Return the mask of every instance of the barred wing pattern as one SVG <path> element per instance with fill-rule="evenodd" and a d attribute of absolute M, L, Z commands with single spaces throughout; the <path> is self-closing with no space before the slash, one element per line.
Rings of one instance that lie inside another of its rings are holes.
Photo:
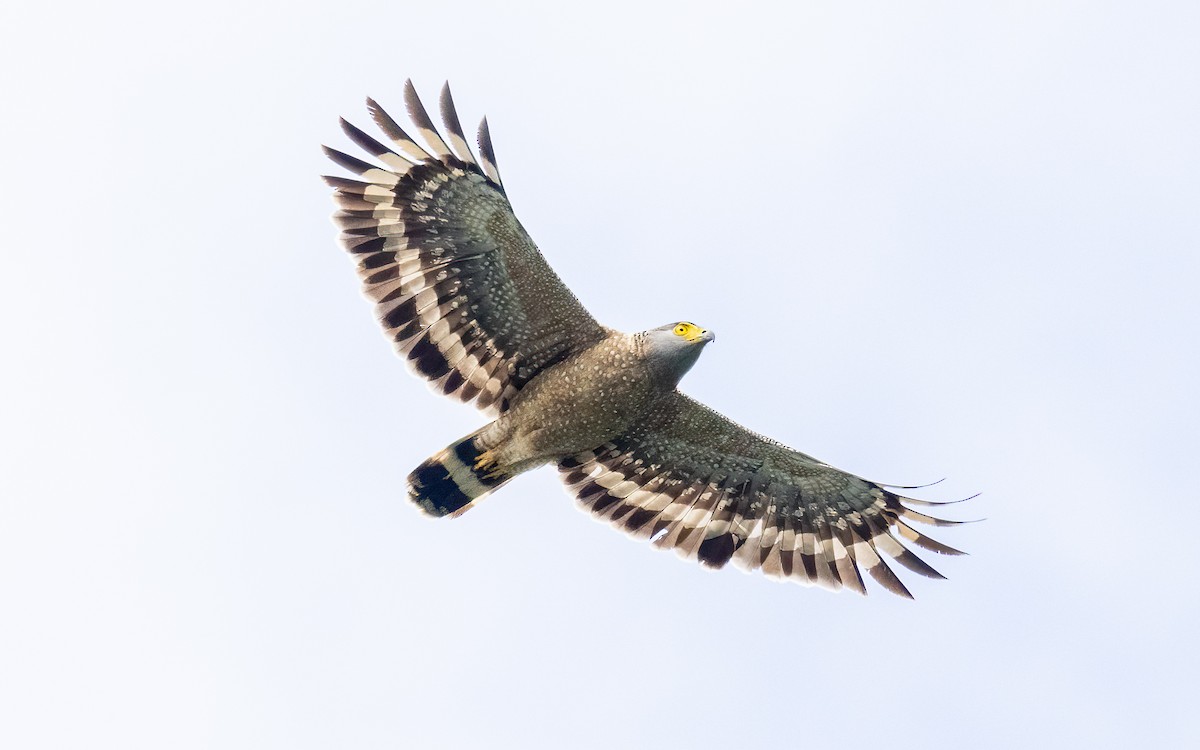
<path fill-rule="evenodd" d="M 732 560 L 748 570 L 761 569 L 766 575 L 839 590 L 843 586 L 866 594 L 860 569 L 865 570 L 890 592 L 911 598 L 911 594 L 885 561 L 884 555 L 922 576 L 944 577 L 905 547 L 895 534 L 925 549 L 944 554 L 963 554 L 914 530 L 909 521 L 942 526 L 958 523 L 930 517 L 901 504 L 940 505 L 898 496 L 881 486 L 837 469 L 752 432 L 676 391 L 625 436 L 598 448 L 561 461 L 558 468 L 584 508 L 618 528 L 715 569 Z"/>
<path fill-rule="evenodd" d="M 366 296 L 375 303 L 376 316 L 400 355 L 439 390 L 494 414 L 505 412 L 513 396 L 536 374 L 604 337 L 604 331 L 553 272 L 514 215 L 497 170 L 486 119 L 481 123 L 478 139 L 481 160 L 475 160 L 463 134 L 448 86 L 441 90 L 441 113 L 448 139 L 438 133 L 409 80 L 405 89 L 406 107 L 417 131 L 426 144 L 423 148 L 371 99 L 366 100 L 375 122 L 394 146 L 386 146 L 344 120 L 341 125 L 351 140 L 384 166 L 379 166 L 326 147 L 328 157 L 359 178 L 325 177 L 340 210 L 334 216 L 344 247 L 354 256 Z"/>

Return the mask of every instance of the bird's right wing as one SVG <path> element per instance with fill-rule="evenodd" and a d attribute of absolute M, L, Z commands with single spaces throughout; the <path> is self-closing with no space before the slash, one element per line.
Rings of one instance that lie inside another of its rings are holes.
<path fill-rule="evenodd" d="M 495 414 L 506 410 L 513 396 L 538 373 L 603 338 L 605 332 L 550 268 L 513 213 L 500 179 L 485 119 L 479 131 L 480 161 L 475 159 L 463 135 L 448 87 L 442 89 L 441 113 L 449 138 L 441 138 L 409 81 L 404 93 L 411 120 L 429 150 L 421 146 L 370 98 L 367 103 L 374 120 L 393 145 L 387 147 L 343 119 L 343 128 L 351 140 L 384 166 L 372 164 L 328 147 L 325 153 L 357 178 L 325 177 L 340 209 L 334 216 L 344 247 L 354 256 L 366 296 L 374 302 L 377 317 L 388 336 L 418 374 L 433 382 L 440 390 Z"/>
<path fill-rule="evenodd" d="M 586 510 L 626 532 L 717 569 L 731 560 L 748 570 L 762 569 L 765 574 L 837 589 L 843 586 L 865 593 L 860 567 L 891 592 L 912 597 L 885 561 L 885 556 L 924 577 L 943 577 L 904 546 L 900 539 L 941 554 L 962 554 L 914 530 L 910 522 L 949 526 L 957 522 L 933 518 L 901 504 L 940 505 L 899 496 L 880 485 L 849 474 L 752 432 L 676 391 L 669 395 L 626 434 L 612 442 L 559 462 L 563 478 Z"/>

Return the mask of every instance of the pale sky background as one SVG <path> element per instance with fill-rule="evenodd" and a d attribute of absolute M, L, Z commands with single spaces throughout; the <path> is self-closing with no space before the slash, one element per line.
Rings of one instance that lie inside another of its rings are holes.
<path fill-rule="evenodd" d="M 310 748 L 1199 747 L 1200 602 L 1195 542 L 1200 303 L 1200 4 L 1037 1 L 992 3 L 605 4 L 587 12 L 565 3 L 404 3 L 7 4 L 0 15 L 5 151 L 0 432 L 0 746 L 7 748 Z M 709 573 L 588 520 L 548 469 L 523 477 L 457 521 L 426 521 L 404 498 L 403 477 L 424 458 L 483 422 L 475 410 L 432 395 L 389 351 L 335 239 L 319 143 L 346 147 L 336 116 L 366 124 L 365 95 L 402 111 L 401 86 L 410 75 L 429 101 L 449 78 L 465 124 L 489 115 L 501 169 L 518 215 L 554 266 L 601 321 L 630 331 L 690 318 L 718 332 L 683 388 L 740 422 L 847 470 L 897 484 L 948 479 L 920 496 L 943 501 L 983 493 L 954 513 L 989 520 L 934 535 L 972 556 L 930 559 L 950 580 L 904 577 L 918 599 L 828 593 L 734 572 Z"/>

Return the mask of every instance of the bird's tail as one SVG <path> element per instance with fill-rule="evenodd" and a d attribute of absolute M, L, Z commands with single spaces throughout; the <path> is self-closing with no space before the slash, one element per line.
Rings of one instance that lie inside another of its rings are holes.
<path fill-rule="evenodd" d="M 499 468 L 490 451 L 478 449 L 480 430 L 454 443 L 428 459 L 408 476 L 410 499 L 429 515 L 438 517 L 466 512 L 475 502 L 509 481 L 518 473 Z"/>

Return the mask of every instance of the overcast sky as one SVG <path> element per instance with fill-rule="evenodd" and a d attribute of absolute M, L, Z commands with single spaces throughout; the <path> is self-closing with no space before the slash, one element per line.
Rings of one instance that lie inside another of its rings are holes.
<path fill-rule="evenodd" d="M 657 4 L 391 3 L 12 4 L 0 13 L 6 155 L 0 311 L 7 354 L 0 380 L 0 745 L 9 748 L 572 748 L 1200 746 L 1195 700 L 1200 616 L 1195 548 L 1200 230 L 1200 7 L 1193 3 L 993 2 Z M 588 520 L 548 469 L 523 476 L 459 520 L 427 521 L 405 499 L 404 476 L 427 456 L 483 423 L 475 410 L 435 396 L 390 353 L 335 238 L 319 143 L 346 147 L 336 116 L 366 124 L 365 95 L 399 111 L 406 77 L 430 100 L 449 78 L 465 124 L 488 114 L 501 169 L 518 216 L 565 280 L 601 322 L 630 331 L 688 318 L 719 333 L 682 388 L 741 423 L 856 474 L 898 484 L 947 480 L 920 493 L 933 500 L 982 495 L 952 512 L 987 521 L 934 535 L 971 556 L 930 559 L 950 580 L 905 577 L 917 600 L 829 593 L 728 570 L 712 574 Z"/>

